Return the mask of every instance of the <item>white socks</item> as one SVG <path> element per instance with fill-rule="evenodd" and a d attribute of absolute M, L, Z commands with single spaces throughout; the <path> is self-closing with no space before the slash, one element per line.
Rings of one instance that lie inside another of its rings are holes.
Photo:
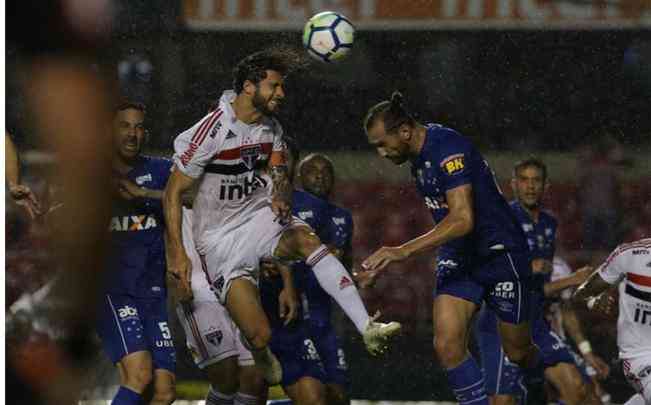
<path fill-rule="evenodd" d="M 360 333 L 364 332 L 369 316 L 355 285 L 351 277 L 341 263 L 330 253 L 324 244 L 307 258 L 306 262 L 312 269 L 321 287 L 331 296 L 332 296 L 348 317 L 354 324 Z"/>
<path fill-rule="evenodd" d="M 205 405 L 234 405 L 234 399 L 235 395 L 229 395 L 221 393 L 214 389 L 212 385 L 211 386 L 205 401 Z"/>
<path fill-rule="evenodd" d="M 259 400 L 260 399 L 256 396 L 245 394 L 239 392 L 235 394 L 235 395 L 233 403 L 235 405 L 257 405 Z"/>

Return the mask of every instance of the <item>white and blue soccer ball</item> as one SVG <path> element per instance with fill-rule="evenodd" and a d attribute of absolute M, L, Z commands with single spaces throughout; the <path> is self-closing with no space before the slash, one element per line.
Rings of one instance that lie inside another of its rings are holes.
<path fill-rule="evenodd" d="M 303 42 L 309 54 L 318 60 L 325 62 L 332 62 L 340 60 L 350 53 L 354 41 L 355 29 L 352 23 L 344 16 L 336 12 L 326 11 L 315 15 L 308 20 L 304 28 L 303 35 Z"/>

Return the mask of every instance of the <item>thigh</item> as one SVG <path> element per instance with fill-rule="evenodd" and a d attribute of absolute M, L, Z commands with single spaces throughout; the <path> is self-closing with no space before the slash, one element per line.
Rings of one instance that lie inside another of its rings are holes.
<path fill-rule="evenodd" d="M 294 403 L 298 405 L 317 404 L 326 404 L 326 394 L 325 387 L 320 380 L 307 376 L 301 378 L 292 384 L 284 386 L 283 387 L 286 393 Z"/>
<path fill-rule="evenodd" d="M 278 359 L 281 364 L 283 370 L 283 374 L 281 384 L 283 387 L 292 385 L 304 377 L 309 377 L 323 383 L 326 381 L 326 374 L 319 354 L 313 341 L 299 329 L 292 331 L 288 330 L 278 331 L 273 334 L 270 345 L 271 350 Z"/>
<path fill-rule="evenodd" d="M 468 261 L 455 255 L 449 255 L 444 253 L 440 253 L 437 259 L 436 270 L 436 285 L 434 293 L 435 298 L 441 295 L 445 295 L 455 297 L 476 304 L 477 306 L 481 304 L 484 296 L 484 287 L 471 278 L 471 263 Z"/>
<path fill-rule="evenodd" d="M 248 246 L 247 238 L 251 237 L 241 230 L 238 230 L 224 237 L 220 243 L 200 256 L 201 264 L 205 273 L 209 287 L 222 304 L 226 304 L 226 299 L 230 291 L 233 281 L 237 279 L 246 279 L 251 283 L 256 286 L 258 281 L 259 259 L 254 247 Z"/>
<path fill-rule="evenodd" d="M 249 280 L 245 278 L 237 278 L 232 281 L 226 300 L 226 307 L 232 319 L 237 326 L 246 337 L 254 336 L 261 328 L 269 329 L 269 323 L 264 311 L 261 303 L 257 286 Z"/>
<path fill-rule="evenodd" d="M 577 386 L 579 387 L 584 384 L 583 380 L 579 371 L 573 363 L 562 362 L 550 367 L 545 368 L 544 374 L 546 379 L 563 395 L 565 393 L 570 393 L 575 391 Z"/>
<path fill-rule="evenodd" d="M 505 252 L 484 260 L 478 265 L 473 274 L 486 287 L 486 303 L 502 322 L 516 325 L 528 321 L 530 317 L 530 307 L 533 299 L 529 274 L 531 265 L 528 254 L 520 254 Z"/>
<path fill-rule="evenodd" d="M 153 376 L 153 384 L 154 396 L 157 393 L 175 393 L 176 389 L 176 381 L 175 374 L 168 370 L 164 369 L 155 369 Z"/>
<path fill-rule="evenodd" d="M 133 298 L 128 296 L 111 294 L 106 294 L 101 300 L 98 312 L 98 318 L 96 328 L 98 334 L 102 342 L 102 346 L 109 357 L 114 364 L 120 362 L 122 358 L 132 353 L 140 352 L 149 350 L 149 345 L 144 330 L 143 320 L 137 304 Z"/>
<path fill-rule="evenodd" d="M 642 395 L 647 403 L 651 403 L 651 354 L 630 359 L 624 359 L 622 362 L 622 366 L 625 376 L 629 383 L 636 391 Z"/>
<path fill-rule="evenodd" d="M 541 353 L 543 365 L 544 368 L 552 367 L 561 363 L 568 364 L 575 368 L 575 360 L 567 345 L 565 343 L 556 333 L 552 331 L 546 320 L 542 319 L 537 319 L 533 324 L 533 341 L 539 348 Z"/>
<path fill-rule="evenodd" d="M 291 260 L 301 260 L 305 261 L 308 257 L 322 245 L 322 243 L 319 238 L 311 227 L 300 219 L 294 218 L 292 224 L 285 229 L 283 231 L 275 246 L 272 246 L 272 256 L 282 259 Z"/>
<path fill-rule="evenodd" d="M 192 305 L 178 305 L 176 309 L 178 317 L 185 333 L 187 346 L 190 351 L 197 366 L 202 369 L 230 357 L 239 357 L 244 350 L 252 360 L 251 354 L 240 341 L 239 331 L 235 326 L 225 307 L 214 298 L 208 301 L 193 301 Z"/>
<path fill-rule="evenodd" d="M 159 299 L 138 299 L 138 307 L 143 316 L 144 331 L 148 341 L 150 351 L 152 355 L 154 369 L 162 369 L 167 370 L 174 375 L 176 368 L 176 354 L 168 321 L 168 315 L 166 301 L 163 297 Z"/>
<path fill-rule="evenodd" d="M 472 317 L 478 307 L 475 303 L 453 296 L 445 294 L 438 294 L 434 300 L 433 305 L 433 311 L 434 333 L 435 339 L 444 338 L 450 341 L 456 341 L 467 347 L 469 328 Z"/>

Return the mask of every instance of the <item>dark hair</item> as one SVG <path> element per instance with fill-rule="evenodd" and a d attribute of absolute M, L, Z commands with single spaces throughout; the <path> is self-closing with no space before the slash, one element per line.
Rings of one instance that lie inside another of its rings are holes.
<path fill-rule="evenodd" d="M 115 109 L 115 113 L 129 109 L 132 109 L 140 111 L 144 114 L 146 114 L 146 108 L 144 104 L 126 100 L 128 101 L 123 101 L 118 104 Z"/>
<path fill-rule="evenodd" d="M 254 53 L 246 57 L 237 64 L 233 70 L 233 85 L 234 91 L 238 94 L 242 92 L 245 80 L 248 80 L 257 85 L 261 81 L 265 79 L 267 75 L 266 71 L 270 70 L 278 72 L 284 76 L 288 75 L 301 68 L 307 65 L 307 60 L 298 52 L 294 49 L 282 47 L 276 47 Z"/>
<path fill-rule="evenodd" d="M 516 177 L 518 172 L 523 169 L 529 167 L 534 167 L 540 170 L 543 177 L 543 181 L 546 181 L 547 177 L 547 168 L 543 161 L 536 157 L 532 156 L 528 158 L 517 162 L 516 163 L 513 168 L 513 177 Z"/>
<path fill-rule="evenodd" d="M 295 163 L 296 162 L 297 163 L 300 157 L 300 148 L 296 139 L 290 136 L 284 135 L 283 136 L 283 140 L 285 143 L 287 147 L 288 152 L 290 153 Z"/>
<path fill-rule="evenodd" d="M 412 115 L 407 110 L 404 105 L 402 93 L 395 91 L 391 94 L 391 99 L 380 102 L 369 109 L 364 119 L 364 127 L 367 132 L 378 120 L 382 120 L 384 124 L 386 133 L 392 132 L 398 129 L 401 125 L 406 124 L 414 126 L 416 122 Z"/>

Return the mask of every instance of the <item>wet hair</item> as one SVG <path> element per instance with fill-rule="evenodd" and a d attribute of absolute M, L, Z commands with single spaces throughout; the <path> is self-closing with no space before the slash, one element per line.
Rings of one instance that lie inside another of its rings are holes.
<path fill-rule="evenodd" d="M 143 115 L 146 115 L 146 108 L 144 104 L 127 100 L 119 103 L 115 108 L 115 113 L 129 109 L 132 109 L 137 110 L 143 113 Z"/>
<path fill-rule="evenodd" d="M 306 58 L 300 55 L 302 54 L 291 48 L 281 47 L 275 47 L 254 53 L 246 57 L 237 64 L 233 70 L 233 85 L 234 91 L 238 94 L 242 92 L 245 80 L 249 80 L 256 85 L 266 78 L 268 70 L 276 71 L 284 77 L 307 65 Z"/>
<path fill-rule="evenodd" d="M 285 143 L 287 147 L 287 149 L 289 153 L 292 157 L 294 161 L 295 162 L 299 162 L 298 161 L 300 157 L 300 148 L 296 139 L 290 136 L 284 135 L 283 136 L 283 140 Z"/>
<path fill-rule="evenodd" d="M 516 178 L 519 171 L 529 167 L 534 167 L 541 171 L 543 179 L 543 181 L 547 181 L 547 168 L 543 161 L 536 157 L 532 156 L 528 158 L 517 162 L 516 163 L 513 168 L 513 177 Z"/>
<path fill-rule="evenodd" d="M 391 99 L 380 102 L 369 109 L 364 119 L 364 127 L 367 132 L 380 119 L 384 124 L 386 133 L 390 133 L 396 131 L 401 125 L 406 124 L 412 126 L 416 125 L 416 121 L 404 105 L 404 99 L 401 93 L 395 90 L 391 95 Z"/>

